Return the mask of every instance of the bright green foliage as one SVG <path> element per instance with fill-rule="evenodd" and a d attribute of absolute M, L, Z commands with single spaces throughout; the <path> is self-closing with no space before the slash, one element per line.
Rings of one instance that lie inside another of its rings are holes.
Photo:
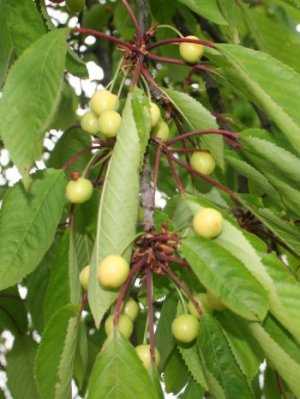
<path fill-rule="evenodd" d="M 1 399 L 10 394 L 15 399 L 69 399 L 73 396 L 89 399 L 163 399 L 168 394 L 184 399 L 299 399 L 300 353 L 300 93 L 299 32 L 300 0 L 190 0 L 64 1 L 0 0 L 0 333 Z M 126 260 L 126 270 L 119 280 L 114 272 L 105 283 L 98 275 L 99 265 L 110 254 Z M 179 54 L 183 46 L 180 37 L 198 37 L 204 54 Z M 66 189 L 83 178 L 89 187 L 81 200 L 66 193 Z M 193 319 L 194 331 L 179 334 L 174 326 L 183 314 Z M 219 216 L 217 229 L 205 218 L 197 218 L 208 210 Z M 80 286 L 80 274 L 89 265 L 89 277 Z M 200 315 L 190 300 L 195 297 L 205 312 Z M 113 326 L 113 315 L 120 315 L 120 326 Z M 153 368 L 155 347 L 161 360 Z M 135 348 L 142 348 L 143 364 Z M 118 123 L 109 130 L 110 121 Z M 9 348 L 10 333 L 14 344 Z M 206 162 L 198 163 L 204 154 Z"/>

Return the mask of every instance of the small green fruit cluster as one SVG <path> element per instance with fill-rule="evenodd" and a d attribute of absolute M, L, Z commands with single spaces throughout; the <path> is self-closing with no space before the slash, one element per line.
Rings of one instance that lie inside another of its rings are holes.
<path fill-rule="evenodd" d="M 96 135 L 100 133 L 109 138 L 114 137 L 117 135 L 120 128 L 122 119 L 120 114 L 117 112 L 119 105 L 119 101 L 117 96 L 109 91 L 104 89 L 96 91 L 93 95 L 90 102 L 91 110 L 87 112 L 83 115 L 81 119 L 81 123 L 82 129 L 89 133 L 89 134 Z"/>
<path fill-rule="evenodd" d="M 212 208 L 203 208 L 194 215 L 193 222 L 193 227 L 196 234 L 202 237 L 207 238 L 214 238 L 218 236 L 222 232 L 223 228 L 223 218 L 222 214 L 218 211 Z"/>
<path fill-rule="evenodd" d="M 89 200 L 91 197 L 93 193 L 93 186 L 90 180 L 87 179 L 83 177 L 77 177 L 77 176 L 71 179 L 67 184 L 66 188 L 65 193 L 67 200 L 74 204 L 81 204 Z"/>
<path fill-rule="evenodd" d="M 179 45 L 179 51 L 182 58 L 185 62 L 194 64 L 199 62 L 204 53 L 204 47 L 202 44 L 183 42 L 182 41 Z M 184 37 L 187 39 L 191 39 L 198 40 L 200 39 L 195 36 L 190 36 L 192 35 Z"/>
<path fill-rule="evenodd" d="M 152 128 L 151 132 L 151 136 L 161 139 L 162 141 L 166 141 L 168 139 L 169 135 L 169 127 L 167 123 L 161 118 L 161 113 L 159 108 L 155 103 L 151 102 L 150 105 L 151 129 Z"/>

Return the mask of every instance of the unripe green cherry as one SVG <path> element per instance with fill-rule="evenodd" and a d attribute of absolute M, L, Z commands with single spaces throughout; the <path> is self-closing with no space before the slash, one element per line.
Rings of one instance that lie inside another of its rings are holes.
<path fill-rule="evenodd" d="M 169 135 L 169 127 L 167 123 L 164 120 L 160 119 L 156 126 L 152 129 L 151 134 L 154 137 L 161 139 L 162 141 L 166 141 L 168 139 Z"/>
<path fill-rule="evenodd" d="M 127 315 L 121 314 L 119 318 L 118 329 L 123 335 L 125 338 L 129 338 L 131 335 L 133 331 L 133 324 L 131 320 Z M 114 314 L 112 314 L 106 319 L 105 324 L 105 331 L 107 335 L 110 335 L 114 327 L 113 321 L 114 319 Z"/>
<path fill-rule="evenodd" d="M 214 171 L 216 164 L 216 163 L 213 157 L 207 152 L 194 152 L 192 155 L 190 160 L 192 168 L 201 173 L 205 175 L 209 175 Z"/>
<path fill-rule="evenodd" d="M 151 102 L 150 105 L 150 110 L 151 122 L 151 126 L 152 128 L 156 126 L 159 122 L 161 117 L 160 109 L 159 108 L 155 103 Z"/>
<path fill-rule="evenodd" d="M 208 290 L 207 294 L 207 298 L 211 307 L 216 310 L 218 311 L 222 311 L 226 309 L 226 306 L 222 303 L 220 299 L 210 292 Z"/>
<path fill-rule="evenodd" d="M 184 61 L 188 62 L 189 63 L 198 63 L 204 52 L 204 46 L 201 44 L 193 43 L 181 42 L 179 45 L 179 50 L 180 54 Z M 187 39 L 193 39 L 198 40 L 200 39 L 195 36 L 190 36 L 192 35 L 184 37 Z"/>
<path fill-rule="evenodd" d="M 104 287 L 113 289 L 118 288 L 124 283 L 128 276 L 129 272 L 129 265 L 127 261 L 123 257 L 116 255 L 110 255 L 103 259 L 98 268 L 98 277 L 100 284 Z"/>
<path fill-rule="evenodd" d="M 139 311 L 139 307 L 137 302 L 131 298 L 128 298 L 123 307 L 123 314 L 127 315 L 132 321 L 134 321 L 138 315 Z"/>
<path fill-rule="evenodd" d="M 87 290 L 89 281 L 90 271 L 90 267 L 91 266 L 87 265 L 81 271 L 79 275 L 79 277 L 80 285 L 81 285 L 83 289 Z"/>
<path fill-rule="evenodd" d="M 193 222 L 193 228 L 197 235 L 207 238 L 213 238 L 217 236 L 222 232 L 223 226 L 223 218 L 222 214 L 218 211 L 212 208 L 203 208 L 194 215 Z"/>
<path fill-rule="evenodd" d="M 213 311 L 214 310 L 209 301 L 206 293 L 196 293 L 198 294 L 194 295 L 194 299 L 196 300 L 200 307 L 203 312 L 204 313 L 212 313 Z M 193 303 L 190 300 L 188 303 L 188 308 L 189 312 L 199 320 L 204 315 L 200 315 L 197 310 Z"/>
<path fill-rule="evenodd" d="M 89 133 L 93 135 L 97 134 L 99 131 L 98 116 L 92 111 L 88 111 L 82 116 L 81 121 L 81 125 L 82 129 Z"/>
<path fill-rule="evenodd" d="M 66 0 L 66 5 L 68 9 L 72 12 L 77 13 L 83 11 L 85 7 L 85 0 Z"/>
<path fill-rule="evenodd" d="M 191 314 L 181 314 L 173 320 L 171 328 L 173 336 L 179 341 L 183 343 L 189 343 L 193 341 L 197 336 L 199 327 L 199 323 L 196 317 Z"/>
<path fill-rule="evenodd" d="M 107 137 L 115 137 L 117 134 L 120 128 L 122 119 L 120 114 L 115 111 L 104 111 L 100 116 L 98 120 L 99 128 L 100 132 Z"/>
<path fill-rule="evenodd" d="M 91 108 L 96 114 L 101 115 L 103 112 L 108 111 L 117 111 L 119 106 L 119 101 L 117 95 L 114 94 L 109 91 L 104 89 L 100 89 L 95 92 L 92 97 L 90 103 Z"/>
<path fill-rule="evenodd" d="M 144 366 L 147 370 L 151 369 L 152 365 L 151 362 L 150 345 L 146 344 L 142 345 L 139 345 L 135 347 L 136 352 L 138 356 L 141 360 Z M 160 356 L 159 352 L 155 347 L 155 366 L 158 367 L 160 360 Z"/>
<path fill-rule="evenodd" d="M 75 180 L 70 180 L 67 185 L 66 188 L 66 197 L 71 203 L 76 204 L 80 204 L 85 202 L 89 200 L 91 197 L 93 193 L 93 187 L 92 183 L 88 179 L 81 177 L 80 177 Z"/>

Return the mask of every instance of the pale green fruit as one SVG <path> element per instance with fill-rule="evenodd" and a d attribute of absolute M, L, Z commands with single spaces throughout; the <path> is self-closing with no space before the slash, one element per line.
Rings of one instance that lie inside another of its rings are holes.
<path fill-rule="evenodd" d="M 195 300 L 197 301 L 203 313 L 202 315 L 200 315 L 194 305 L 190 300 L 188 303 L 188 309 L 190 313 L 198 319 L 200 319 L 203 315 L 204 313 L 211 313 L 213 312 L 213 308 L 209 302 L 206 293 L 196 293 L 198 294 L 194 295 Z"/>
<path fill-rule="evenodd" d="M 119 318 L 118 329 L 122 334 L 125 338 L 129 338 L 131 335 L 133 331 L 133 324 L 131 320 L 127 315 L 121 314 Z M 107 335 L 111 335 L 110 334 L 113 330 L 114 326 L 113 322 L 114 318 L 114 314 L 112 314 L 106 319 L 105 324 L 105 331 Z"/>
<path fill-rule="evenodd" d="M 82 129 L 89 133 L 93 135 L 97 134 L 99 131 L 98 117 L 94 112 L 90 111 L 84 114 L 81 119 L 81 125 Z"/>
<path fill-rule="evenodd" d="M 114 94 L 109 91 L 104 89 L 100 89 L 95 92 L 92 97 L 90 103 L 90 105 L 92 109 L 96 114 L 101 115 L 103 112 L 108 111 L 117 111 L 119 106 L 119 101 L 117 95 Z"/>
<path fill-rule="evenodd" d="M 152 128 L 156 126 L 160 120 L 161 116 L 161 113 L 159 108 L 155 103 L 151 102 L 150 105 L 150 110 L 151 122 L 151 126 Z"/>
<path fill-rule="evenodd" d="M 173 336 L 179 341 L 183 343 L 189 343 L 193 341 L 197 336 L 199 327 L 199 323 L 196 317 L 191 314 L 181 314 L 181 315 L 177 317 L 173 320 L 171 328 Z"/>
<path fill-rule="evenodd" d="M 216 166 L 216 163 L 212 156 L 207 152 L 194 152 L 191 157 L 190 161 L 193 168 L 194 169 L 199 172 L 205 175 L 210 175 L 214 170 Z"/>
<path fill-rule="evenodd" d="M 198 63 L 204 52 L 204 46 L 201 44 L 191 43 L 187 43 L 183 42 L 179 44 L 179 50 L 180 54 L 184 61 L 188 62 L 189 63 Z M 193 39 L 198 40 L 197 36 L 192 36 L 191 35 L 184 37 L 187 39 Z"/>
<path fill-rule="evenodd" d="M 139 345 L 135 347 L 135 349 L 144 366 L 147 370 L 151 369 L 152 365 L 151 362 L 150 345 L 145 344 L 143 345 Z M 160 356 L 159 352 L 155 347 L 155 366 L 158 367 L 160 360 Z"/>
<path fill-rule="evenodd" d="M 100 131 L 104 136 L 109 137 L 115 137 L 117 134 L 120 128 L 122 119 L 120 114 L 115 111 L 104 111 L 100 116 L 98 120 L 99 128 Z"/>
<path fill-rule="evenodd" d="M 90 267 L 91 266 L 87 265 L 81 271 L 79 275 L 79 277 L 80 285 L 81 285 L 83 289 L 87 290 L 89 281 L 90 271 Z"/>
<path fill-rule="evenodd" d="M 128 276 L 129 272 L 129 265 L 127 261 L 123 257 L 116 255 L 110 255 L 103 259 L 98 268 L 98 277 L 100 284 L 104 287 L 113 289 L 118 288 L 125 282 Z"/>
<path fill-rule="evenodd" d="M 137 302 L 131 298 L 128 298 L 123 307 L 123 314 L 127 315 L 132 321 L 134 321 L 138 315 L 139 311 L 139 307 Z"/>
<path fill-rule="evenodd" d="M 151 134 L 154 137 L 161 139 L 162 141 L 166 141 L 168 139 L 169 135 L 169 127 L 167 123 L 161 119 L 160 119 L 156 126 L 152 129 Z"/>
<path fill-rule="evenodd" d="M 210 292 L 208 290 L 207 294 L 207 298 L 210 304 L 213 308 L 214 309 L 218 311 L 222 311 L 226 309 L 226 306 L 222 303 L 220 299 Z"/>
<path fill-rule="evenodd" d="M 92 183 L 88 179 L 81 177 L 80 177 L 76 180 L 70 180 L 67 185 L 66 188 L 66 197 L 71 203 L 78 204 L 84 203 L 90 199 L 93 193 L 93 187 Z"/>
<path fill-rule="evenodd" d="M 213 238 L 217 236 L 222 232 L 223 226 L 223 217 L 221 213 L 216 210 L 212 208 L 203 208 L 194 215 L 193 222 L 193 228 L 197 235 L 207 238 Z"/>

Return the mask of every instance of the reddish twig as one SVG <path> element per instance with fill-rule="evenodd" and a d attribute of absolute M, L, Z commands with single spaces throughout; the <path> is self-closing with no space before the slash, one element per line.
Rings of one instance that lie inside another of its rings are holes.
<path fill-rule="evenodd" d="M 166 142 L 167 147 L 168 146 L 180 141 L 184 138 L 188 138 L 199 135 L 210 134 L 217 134 L 229 137 L 230 138 L 236 140 L 238 139 L 238 134 L 235 132 L 219 129 L 201 129 L 203 130 L 198 130 L 189 132 L 182 135 L 177 136 L 167 141 Z"/>
<path fill-rule="evenodd" d="M 85 28 L 77 28 L 73 30 L 73 31 L 78 33 L 91 35 L 112 41 L 124 47 L 134 51 L 139 51 L 136 46 L 132 44 L 122 40 L 110 35 L 96 30 Z"/>
<path fill-rule="evenodd" d="M 157 252 L 156 256 L 159 260 L 169 262 L 174 263 L 183 267 L 188 268 L 190 269 L 190 265 L 185 261 L 176 257 L 168 255 L 162 254 L 164 253 Z"/>
<path fill-rule="evenodd" d="M 137 20 L 133 11 L 127 0 L 121 0 L 121 1 L 126 9 L 135 27 L 139 44 L 141 44 L 142 43 L 143 35 Z"/>
<path fill-rule="evenodd" d="M 167 157 L 170 169 L 171 172 L 175 180 L 176 184 L 177 187 L 181 194 L 185 192 L 185 190 L 181 182 L 177 172 L 174 166 L 171 156 L 170 152 L 169 151 L 165 153 Z"/>
<path fill-rule="evenodd" d="M 79 311 L 79 315 L 81 314 L 88 300 L 88 292 L 85 292 L 82 298 L 80 305 Z"/>
<path fill-rule="evenodd" d="M 160 265 L 162 269 L 171 280 L 180 288 L 184 291 L 191 302 L 192 302 L 196 309 L 200 316 L 201 314 L 202 316 L 203 312 L 199 304 L 195 299 L 190 291 L 185 285 L 185 284 L 180 281 L 170 268 L 162 263 L 160 263 Z"/>
<path fill-rule="evenodd" d="M 135 66 L 135 67 L 131 84 L 132 87 L 136 86 L 137 82 L 138 82 L 138 78 L 142 68 L 143 67 L 144 57 L 143 55 L 139 55 L 137 62 Z"/>
<path fill-rule="evenodd" d="M 65 163 L 62 167 L 62 168 L 64 171 L 70 167 L 79 157 L 91 151 L 92 150 L 96 149 L 100 149 L 102 147 L 98 146 L 91 146 L 86 148 L 85 148 L 81 150 L 76 153 L 67 161 Z"/>
<path fill-rule="evenodd" d="M 162 91 L 160 87 L 153 77 L 152 76 L 144 66 L 143 68 L 142 66 L 141 71 L 143 75 L 146 79 L 150 83 L 159 90 Z"/>
<path fill-rule="evenodd" d="M 153 296 L 152 277 L 152 273 L 150 269 L 151 268 L 147 268 L 145 272 L 146 282 L 147 303 L 148 307 L 148 311 L 149 333 L 150 349 L 151 363 L 153 368 L 155 365 L 155 343 L 154 324 L 153 305 L 152 300 L 153 302 Z"/>
<path fill-rule="evenodd" d="M 159 47 L 163 45 L 183 43 L 190 43 L 201 44 L 207 47 L 214 48 L 215 48 L 215 46 L 213 42 L 199 39 L 178 38 L 173 38 L 171 39 L 167 39 L 156 41 L 155 43 L 151 44 L 150 44 L 146 47 L 148 51 L 149 51 L 155 48 Z"/>

